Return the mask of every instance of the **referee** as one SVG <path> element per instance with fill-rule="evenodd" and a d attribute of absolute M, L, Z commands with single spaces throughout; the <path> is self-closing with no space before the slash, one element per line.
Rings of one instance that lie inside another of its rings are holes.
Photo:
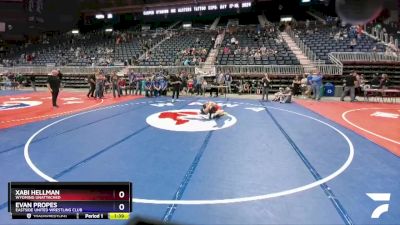
<path fill-rule="evenodd" d="M 59 107 L 57 104 L 57 99 L 59 92 L 61 81 L 59 76 L 59 71 L 55 70 L 52 70 L 50 75 L 48 76 L 47 85 L 48 88 L 51 93 L 52 97 L 52 103 L 53 107 L 57 108 Z"/>

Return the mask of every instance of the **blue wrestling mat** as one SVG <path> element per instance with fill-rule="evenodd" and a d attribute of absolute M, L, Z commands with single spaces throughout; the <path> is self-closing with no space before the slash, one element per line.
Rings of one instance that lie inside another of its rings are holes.
<path fill-rule="evenodd" d="M 7 210 L 7 183 L 11 181 L 128 181 L 133 183 L 133 211 L 130 218 L 146 218 L 166 223 L 181 224 L 398 224 L 400 220 L 400 159 L 367 139 L 297 104 L 262 103 L 255 100 L 214 99 L 228 114 L 214 121 L 199 113 L 201 105 L 211 99 L 199 98 L 183 98 L 172 104 L 169 98 L 138 99 L 137 100 L 7 129 L 0 130 L 0 225 L 23 224 L 126 224 L 126 221 L 52 220 L 12 220 Z M 390 194 L 390 201 L 374 201 L 367 193 Z M 372 218 L 374 210 L 384 204 L 388 204 L 388 210 L 383 210 L 378 218 Z"/>

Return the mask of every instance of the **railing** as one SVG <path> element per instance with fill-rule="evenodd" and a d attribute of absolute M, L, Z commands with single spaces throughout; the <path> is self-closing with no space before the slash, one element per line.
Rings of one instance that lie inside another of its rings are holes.
<path fill-rule="evenodd" d="M 154 73 L 159 72 L 162 70 L 167 71 L 169 74 L 174 73 L 178 73 L 181 71 L 185 71 L 189 73 L 194 74 L 195 72 L 195 66 L 130 66 L 128 67 L 127 67 L 130 71 L 140 73 Z"/>
<path fill-rule="evenodd" d="M 363 32 L 367 35 L 368 35 L 373 38 L 381 41 L 387 46 L 391 48 L 396 51 L 398 51 L 400 46 L 399 47 L 399 42 L 400 40 L 394 36 L 377 29 L 374 27 L 372 27 L 369 33 L 366 31 Z"/>
<path fill-rule="evenodd" d="M 57 69 L 58 69 L 64 74 L 91 74 L 96 72 L 97 71 L 101 70 L 105 72 L 106 73 L 117 72 L 124 68 L 124 67 L 120 66 L 108 67 L 44 67 L 40 66 L 30 67 L 21 66 L 19 67 L 0 67 L 0 73 L 4 73 L 9 72 L 13 73 L 30 74 L 49 74 L 52 70 Z"/>
<path fill-rule="evenodd" d="M 343 73 L 343 67 L 342 65 L 330 64 L 317 64 L 315 66 L 320 73 L 326 75 L 342 75 Z"/>
<path fill-rule="evenodd" d="M 228 72 L 232 74 L 262 74 L 266 73 L 274 75 L 286 75 L 303 74 L 304 72 L 304 67 L 300 65 L 218 65 L 220 66 L 216 66 L 216 69 L 217 73 L 224 73 Z"/>
<path fill-rule="evenodd" d="M 323 64 L 325 63 L 321 60 L 318 60 L 317 56 L 300 38 L 296 36 L 294 32 L 290 30 L 291 31 L 287 31 L 287 33 L 292 39 L 303 53 L 309 60 L 316 64 Z"/>
<path fill-rule="evenodd" d="M 232 74 L 262 74 L 267 73 L 273 75 L 300 75 L 308 72 L 312 66 L 294 65 L 222 65 L 216 67 L 217 73 L 223 73 L 228 72 Z M 342 75 L 343 71 L 343 67 L 339 65 L 331 64 L 318 64 L 314 67 L 318 70 L 313 72 L 320 72 L 325 75 Z"/>
<path fill-rule="evenodd" d="M 356 62 L 400 62 L 400 56 L 386 54 L 384 53 L 378 53 L 358 52 L 332 52 L 334 53 L 329 53 L 329 57 L 332 59 L 330 60 L 334 59 L 340 62 L 349 62 L 347 61 Z"/>
<path fill-rule="evenodd" d="M 169 73 L 177 73 L 184 71 L 195 75 L 195 66 L 132 66 L 124 67 L 116 66 L 114 67 L 0 67 L 0 73 L 7 73 L 7 72 L 24 74 L 45 75 L 49 74 L 54 69 L 59 69 L 63 74 L 76 75 L 92 74 L 100 70 L 101 70 L 108 74 L 114 72 L 124 72 L 128 71 L 147 74 L 159 72 L 163 70 Z M 235 74 L 262 74 L 266 73 L 274 75 L 298 75 L 303 74 L 307 71 L 304 69 L 308 66 L 296 65 L 220 65 L 216 66 L 216 73 L 221 73 L 229 72 Z M 316 65 L 317 69 L 322 73 L 328 75 L 338 75 L 342 74 L 342 67 L 337 65 L 325 64 Z"/>
<path fill-rule="evenodd" d="M 53 69 L 58 69 L 64 74 L 92 74 L 100 70 L 104 71 L 104 73 L 109 73 L 122 71 L 126 68 L 133 72 L 146 73 L 153 73 L 158 72 L 162 70 L 166 70 L 170 73 L 176 73 L 182 71 L 186 71 L 190 73 L 195 73 L 195 66 L 135 66 L 127 67 L 115 66 L 113 67 L 0 67 L 0 73 L 4 73 L 9 72 L 13 73 L 30 74 L 40 75 L 43 74 L 49 74 Z"/>

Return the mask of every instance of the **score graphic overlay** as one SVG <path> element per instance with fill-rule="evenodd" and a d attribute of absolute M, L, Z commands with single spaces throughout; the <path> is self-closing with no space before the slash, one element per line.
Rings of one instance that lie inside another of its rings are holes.
<path fill-rule="evenodd" d="M 129 215 L 132 210 L 132 184 L 129 182 L 59 182 L 55 183 L 41 182 L 9 182 L 8 187 L 9 201 L 8 210 L 11 214 L 13 219 L 129 219 Z"/>

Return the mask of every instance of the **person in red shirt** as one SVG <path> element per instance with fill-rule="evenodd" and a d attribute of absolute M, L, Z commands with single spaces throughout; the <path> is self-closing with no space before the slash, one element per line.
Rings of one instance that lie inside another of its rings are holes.
<path fill-rule="evenodd" d="M 125 95 L 128 95 L 128 89 L 126 87 L 126 81 L 123 77 L 119 79 L 118 83 L 120 94 L 121 96 L 122 94 L 122 90 L 125 89 Z"/>
<path fill-rule="evenodd" d="M 194 87 L 193 89 L 194 85 L 194 82 L 192 78 L 190 77 L 187 82 L 189 83 L 187 83 L 188 91 L 192 96 L 194 92 Z"/>

